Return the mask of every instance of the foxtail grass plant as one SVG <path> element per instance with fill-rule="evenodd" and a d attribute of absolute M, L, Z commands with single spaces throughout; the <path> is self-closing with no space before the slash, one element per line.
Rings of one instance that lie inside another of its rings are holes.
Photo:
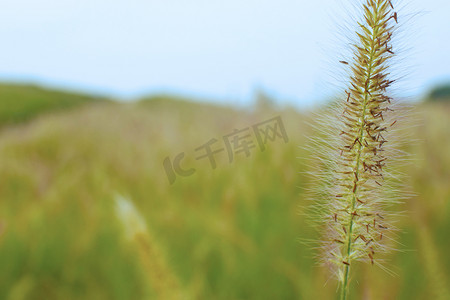
<path fill-rule="evenodd" d="M 352 49 L 351 59 L 340 61 L 341 65 L 350 71 L 345 92 L 333 109 L 333 113 L 321 121 L 330 125 L 321 138 L 316 140 L 316 150 L 322 154 L 321 164 L 318 172 L 321 183 L 316 194 L 316 219 L 320 220 L 320 228 L 323 234 L 323 239 L 320 246 L 320 261 L 330 269 L 339 282 L 340 299 L 348 299 L 352 271 L 356 262 L 363 261 L 371 265 L 378 265 L 389 272 L 388 268 L 384 265 L 382 255 L 392 249 L 392 242 L 395 229 L 396 214 L 389 211 L 390 206 L 398 200 L 397 190 L 391 185 L 390 180 L 393 176 L 389 171 L 389 165 L 396 156 L 390 142 L 395 139 L 392 135 L 397 122 L 393 113 L 393 101 L 389 91 L 394 81 L 390 75 L 391 62 L 395 54 L 392 41 L 398 21 L 398 15 L 391 0 L 364 0 L 361 6 L 362 17 L 355 31 L 355 42 L 351 45 Z"/>
<path fill-rule="evenodd" d="M 116 214 L 121 223 L 126 235 L 137 247 L 140 262 L 142 263 L 149 280 L 159 299 L 185 299 L 185 296 L 181 289 L 179 281 L 175 274 L 170 268 L 166 262 L 163 253 L 147 227 L 144 219 L 138 211 L 131 201 L 117 194 L 116 199 Z"/>

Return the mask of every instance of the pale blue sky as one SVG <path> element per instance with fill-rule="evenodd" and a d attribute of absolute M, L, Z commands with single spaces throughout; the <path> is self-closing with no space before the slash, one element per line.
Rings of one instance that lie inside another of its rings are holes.
<path fill-rule="evenodd" d="M 190 95 L 241 104 L 249 102 L 255 89 L 263 88 L 284 101 L 306 104 L 317 102 L 333 92 L 333 86 L 328 84 L 327 61 L 336 56 L 332 41 L 336 32 L 328 18 L 339 5 L 335 0 L 304 1 L 300 0 L 99 0 L 0 0 L 0 80 L 37 82 L 52 86 L 79 89 L 129 98 L 149 93 L 164 92 Z M 416 71 L 407 80 L 404 96 L 421 95 L 436 82 L 450 80 L 450 2 L 446 0 L 430 0 L 425 3 L 420 0 L 403 1 L 411 6 L 405 12 L 424 9 L 428 12 L 416 19 L 405 43 L 414 49 L 409 54 Z M 408 32 L 409 25 L 402 30 Z"/>

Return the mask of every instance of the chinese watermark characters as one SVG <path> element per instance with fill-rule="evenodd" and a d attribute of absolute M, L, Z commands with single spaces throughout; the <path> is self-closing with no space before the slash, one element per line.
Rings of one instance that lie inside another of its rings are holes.
<path fill-rule="evenodd" d="M 223 152 L 227 153 L 229 163 L 233 162 L 236 155 L 243 153 L 247 157 L 249 157 L 253 148 L 259 147 L 260 151 L 265 151 L 267 143 L 275 141 L 277 139 L 282 139 L 286 144 L 289 140 L 284 125 L 280 116 L 273 118 L 243 129 L 234 129 L 234 131 L 222 137 L 222 142 L 215 138 L 211 139 L 204 144 L 196 148 L 195 151 L 199 155 L 194 160 L 208 160 L 212 169 L 217 169 L 216 155 L 225 155 Z M 186 153 L 184 152 L 177 154 L 172 160 L 169 156 L 164 159 L 163 164 L 166 174 L 171 185 L 175 182 L 177 176 L 187 177 L 195 173 L 197 169 L 191 168 L 183 168 L 181 165 Z"/>

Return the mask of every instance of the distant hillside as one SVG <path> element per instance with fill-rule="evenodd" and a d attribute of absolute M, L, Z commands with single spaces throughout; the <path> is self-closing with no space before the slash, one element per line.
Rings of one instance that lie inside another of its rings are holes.
<path fill-rule="evenodd" d="M 138 100 L 138 104 L 142 105 L 148 108 L 157 109 L 165 109 L 190 110 L 194 110 L 223 109 L 231 108 L 228 106 L 210 102 L 204 100 L 175 95 L 163 94 L 156 94 L 147 96 Z"/>
<path fill-rule="evenodd" d="M 427 97 L 428 102 L 429 101 L 436 102 L 450 102 L 450 83 L 442 85 L 436 87 L 432 90 L 430 92 Z"/>
<path fill-rule="evenodd" d="M 31 85 L 5 84 L 0 84 L 0 126 L 2 125 L 20 122 L 28 120 L 36 116 L 47 112 L 75 107 L 80 105 L 97 101 L 106 101 L 105 98 L 98 97 L 72 92 L 54 90 Z"/>

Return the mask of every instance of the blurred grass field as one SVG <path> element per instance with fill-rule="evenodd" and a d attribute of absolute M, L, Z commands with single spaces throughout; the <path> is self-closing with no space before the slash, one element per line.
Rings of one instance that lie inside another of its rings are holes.
<path fill-rule="evenodd" d="M 314 154 L 304 149 L 307 138 L 315 133 L 309 124 L 314 121 L 312 112 L 289 109 L 275 110 L 265 106 L 242 110 L 161 97 L 133 103 L 120 103 L 75 95 L 17 86 L 13 89 L 0 86 L 0 266 L 0 299 L 335 299 L 337 285 L 315 261 L 315 252 L 298 240 L 319 238 L 301 213 L 309 204 L 304 193 L 313 182 L 304 172 Z M 352 285 L 352 299 L 449 299 L 450 256 L 450 107 L 447 101 L 414 104 L 413 115 L 415 125 L 405 128 L 411 137 L 406 147 L 412 155 L 411 162 L 405 166 L 414 195 L 398 209 L 405 212 L 400 222 L 399 250 L 388 257 L 390 269 L 398 275 L 393 277 L 379 269 L 361 265 Z M 231 164 L 225 152 L 217 155 L 217 167 L 214 171 L 207 160 L 195 160 L 194 149 L 214 138 L 219 139 L 236 129 L 242 129 L 280 115 L 290 141 L 276 140 L 268 144 L 265 151 L 254 148 L 248 158 L 242 152 Z M 171 186 L 162 163 L 166 157 L 174 157 L 181 152 L 187 152 L 183 167 L 195 166 L 197 172 L 187 177 L 178 177 Z M 128 214 L 121 216 L 121 202 Z"/>

